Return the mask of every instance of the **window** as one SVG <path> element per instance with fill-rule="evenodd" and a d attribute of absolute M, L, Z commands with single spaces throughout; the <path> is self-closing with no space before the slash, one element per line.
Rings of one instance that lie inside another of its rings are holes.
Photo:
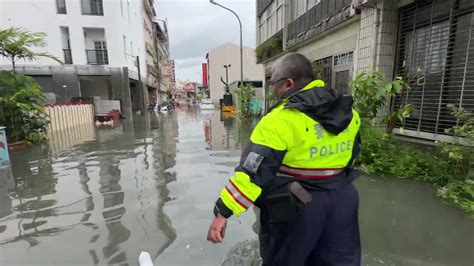
<path fill-rule="evenodd" d="M 133 57 L 134 53 L 133 43 L 131 40 L 130 45 L 131 54 Z"/>
<path fill-rule="evenodd" d="M 64 63 L 67 64 L 71 64 L 73 63 L 72 58 L 71 46 L 70 39 L 69 28 L 67 27 L 60 27 L 61 38 L 63 50 L 64 59 Z"/>
<path fill-rule="evenodd" d="M 452 1 L 438 1 L 428 2 L 424 1 L 411 4 L 404 7 L 400 10 L 400 24 L 399 28 L 397 74 L 403 76 L 408 81 L 411 88 L 401 97 L 396 97 L 394 107 L 395 111 L 402 104 L 411 104 L 415 110 L 403 125 L 404 128 L 416 132 L 430 133 L 434 135 L 425 135 L 430 138 L 435 138 L 437 134 L 446 134 L 444 130 L 460 123 L 452 115 L 448 104 L 454 104 L 462 107 L 469 111 L 474 111 L 474 63 L 474 8 L 463 9 L 461 13 L 457 5 L 452 5 Z"/>
<path fill-rule="evenodd" d="M 106 41 L 94 41 L 94 47 L 96 51 L 97 60 L 98 64 L 108 64 L 107 51 Z"/>
<path fill-rule="evenodd" d="M 104 14 L 103 8 L 103 4 L 102 0 L 81 0 L 82 6 L 82 13 L 85 15 L 90 15 L 103 16 Z"/>
<path fill-rule="evenodd" d="M 295 19 L 296 18 L 305 13 L 306 9 L 306 0 L 295 0 L 294 2 L 296 5 L 296 9 L 295 7 L 296 13 Z"/>
<path fill-rule="evenodd" d="M 305 9 L 309 10 L 310 9 L 320 2 L 320 0 L 307 0 L 307 8 Z"/>
<path fill-rule="evenodd" d="M 334 57 L 334 66 L 346 64 L 352 64 L 353 62 L 353 52 L 351 51 L 352 52 L 345 53 L 335 56 Z"/>
<path fill-rule="evenodd" d="M 284 10 L 283 6 L 280 6 L 277 10 L 277 31 L 278 31 L 282 29 L 283 29 L 284 25 L 285 21 L 284 23 L 284 18 L 283 14 Z"/>
<path fill-rule="evenodd" d="M 123 35 L 123 45 L 124 57 L 127 58 L 127 42 L 126 37 L 127 36 Z"/>
<path fill-rule="evenodd" d="M 123 0 L 120 0 L 121 15 L 123 17 L 124 17 L 123 2 Z"/>
<path fill-rule="evenodd" d="M 94 46 L 95 50 L 105 50 L 107 49 L 106 44 L 106 42 L 104 41 L 94 41 Z"/>
<path fill-rule="evenodd" d="M 67 14 L 66 5 L 65 0 L 56 0 L 57 13 L 60 14 Z"/>
<path fill-rule="evenodd" d="M 337 71 L 335 74 L 335 84 L 334 86 L 335 90 L 342 94 L 347 94 L 348 92 L 350 76 L 350 70 L 343 70 L 341 71 Z"/>
<path fill-rule="evenodd" d="M 315 75 L 316 78 L 319 79 L 323 80 L 326 84 L 327 86 L 331 86 L 332 76 L 332 57 L 327 57 L 322 59 L 316 60 L 313 64 L 313 71 Z"/>

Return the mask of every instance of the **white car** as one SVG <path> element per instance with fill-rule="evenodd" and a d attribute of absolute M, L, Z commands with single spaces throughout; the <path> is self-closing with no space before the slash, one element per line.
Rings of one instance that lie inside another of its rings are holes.
<path fill-rule="evenodd" d="M 210 99 L 203 99 L 200 104 L 200 108 L 202 109 L 211 110 L 209 109 L 214 109 L 214 105 Z"/>

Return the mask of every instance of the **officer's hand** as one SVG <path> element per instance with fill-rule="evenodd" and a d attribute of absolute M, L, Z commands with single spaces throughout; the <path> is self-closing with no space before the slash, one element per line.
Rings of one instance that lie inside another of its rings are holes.
<path fill-rule="evenodd" d="M 215 217 L 209 228 L 208 233 L 207 240 L 212 242 L 213 243 L 222 243 L 224 239 L 226 227 L 227 219 L 219 215 Z"/>

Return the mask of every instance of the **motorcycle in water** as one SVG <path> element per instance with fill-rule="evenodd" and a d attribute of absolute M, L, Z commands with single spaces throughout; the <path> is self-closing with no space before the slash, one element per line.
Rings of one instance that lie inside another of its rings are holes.
<path fill-rule="evenodd" d="M 155 112 L 159 112 L 160 110 L 160 105 L 156 102 L 150 102 L 148 106 L 148 110 Z"/>

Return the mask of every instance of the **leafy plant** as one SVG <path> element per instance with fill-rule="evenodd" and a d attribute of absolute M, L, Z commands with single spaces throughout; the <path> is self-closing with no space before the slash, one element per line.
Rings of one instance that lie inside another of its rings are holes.
<path fill-rule="evenodd" d="M 408 84 L 404 82 L 403 77 L 397 77 L 392 81 L 384 85 L 384 76 L 381 72 L 375 71 L 371 72 L 363 71 L 351 82 L 351 87 L 354 97 L 354 107 L 359 113 L 365 124 L 372 124 L 374 119 L 376 118 L 383 107 L 387 106 L 388 100 L 401 94 L 405 90 L 409 88 Z M 396 119 L 403 123 L 413 110 L 412 106 L 408 104 L 402 104 L 398 110 L 389 112 L 381 121 L 393 126 Z"/>
<path fill-rule="evenodd" d="M 268 40 L 256 48 L 256 56 L 258 60 L 264 60 L 269 58 L 283 51 L 282 44 L 283 46 L 282 39 L 277 37 L 273 37 Z"/>
<path fill-rule="evenodd" d="M 457 180 L 449 183 L 445 186 L 438 188 L 437 195 L 442 198 L 446 201 L 457 206 L 463 210 L 468 213 L 474 213 L 474 181 L 470 179 L 462 180 L 461 181 Z"/>
<path fill-rule="evenodd" d="M 46 131 L 48 123 L 44 114 L 44 103 L 45 97 L 40 86 L 36 82 L 33 78 L 20 74 L 15 74 L 3 71 L 0 74 L 0 124 L 6 126 L 8 135 L 10 141 L 15 141 L 28 140 L 32 142 L 37 142 L 43 139 L 42 134 Z"/>
<path fill-rule="evenodd" d="M 32 32 L 26 31 L 21 28 L 17 28 L 11 27 L 12 28 L 0 29 L 0 55 L 8 59 L 12 64 L 12 68 L 14 73 L 16 73 L 16 62 L 21 59 L 28 60 L 36 60 L 41 57 L 44 57 L 52 59 L 62 64 L 62 62 L 56 57 L 48 53 L 42 52 L 37 52 L 33 51 L 33 49 L 46 47 L 47 44 L 45 40 L 46 33 L 40 32 Z"/>
<path fill-rule="evenodd" d="M 472 112 L 450 105 L 453 115 L 458 119 L 458 125 L 445 131 L 455 137 L 455 141 L 448 143 L 442 143 L 435 147 L 417 146 L 394 138 L 391 130 L 398 119 L 402 125 L 413 110 L 412 106 L 408 104 L 401 104 L 397 110 L 389 112 L 386 116 L 380 118 L 379 111 L 384 108 L 391 97 L 400 97 L 410 86 L 400 77 L 384 85 L 383 76 L 380 72 L 361 72 L 351 84 L 354 97 L 354 107 L 360 114 L 363 121 L 360 133 L 362 140 L 362 151 L 357 163 L 370 174 L 379 174 L 425 181 L 439 187 L 437 195 L 446 201 L 460 208 L 469 213 L 474 213 L 474 183 L 473 179 L 474 137 L 474 117 Z M 388 129 L 386 133 L 380 130 L 379 123 L 388 123 Z"/>
<path fill-rule="evenodd" d="M 240 112 L 243 117 L 249 117 L 253 116 L 252 110 L 251 107 L 251 102 L 253 98 L 255 95 L 255 91 L 254 91 L 252 86 L 247 84 L 240 86 L 239 95 L 240 104 L 241 112 Z"/>
<path fill-rule="evenodd" d="M 474 179 L 474 114 L 471 112 L 461 107 L 458 107 L 450 103 L 448 106 L 452 111 L 452 115 L 458 120 L 458 125 L 444 131 L 454 136 L 454 142 L 443 142 L 439 144 L 442 152 L 450 162 L 463 172 L 463 176 Z"/>

